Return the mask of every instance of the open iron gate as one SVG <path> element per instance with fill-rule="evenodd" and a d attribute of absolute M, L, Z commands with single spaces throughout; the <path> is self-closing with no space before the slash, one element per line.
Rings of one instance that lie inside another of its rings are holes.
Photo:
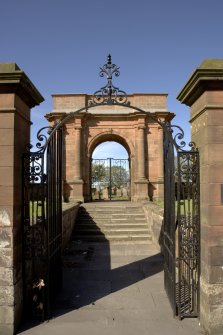
<path fill-rule="evenodd" d="M 130 200 L 130 170 L 129 159 L 120 159 L 108 158 L 106 159 L 92 159 L 91 166 L 91 186 L 92 200 Z"/>
<path fill-rule="evenodd" d="M 190 142 L 191 150 L 182 150 L 186 143 L 182 142 L 178 145 L 176 139 L 182 139 L 183 130 L 180 127 L 174 127 L 181 131 L 173 138 L 173 127 L 165 125 L 164 129 L 164 218 L 163 241 L 164 267 L 164 284 L 174 315 L 178 315 L 180 319 L 186 317 L 197 317 L 199 314 L 199 296 L 200 258 L 200 195 L 199 190 L 200 186 L 199 175 L 199 153 L 194 144 Z"/>
<path fill-rule="evenodd" d="M 61 259 L 62 235 L 62 179 L 63 147 L 63 128 L 53 129 L 49 127 L 45 127 L 40 130 L 37 135 L 38 140 L 36 152 L 27 151 L 23 156 L 23 259 L 24 295 L 25 315 L 32 317 L 39 316 L 42 320 L 50 318 L 51 303 L 62 282 Z M 49 134 L 42 133 L 47 129 L 53 132 L 48 139 Z"/>
<path fill-rule="evenodd" d="M 183 131 L 180 127 L 174 126 L 167 121 L 162 121 L 153 114 L 131 105 L 125 92 L 114 86 L 112 82 L 112 75 L 119 76 L 119 68 L 111 62 L 111 57 L 109 54 L 107 64 L 101 67 L 100 77 L 107 76 L 107 85 L 94 93 L 89 105 L 68 114 L 53 127 L 46 127 L 40 130 L 37 135 L 38 140 L 36 152 L 27 151 L 23 156 L 23 258 L 24 298 L 26 314 L 38 314 L 44 319 L 50 318 L 51 302 L 61 284 L 62 209 L 63 151 L 63 125 L 73 117 L 75 113 L 83 112 L 95 107 L 108 105 L 123 106 L 144 114 L 160 125 L 164 134 L 164 222 L 162 246 L 164 257 L 164 276 L 165 288 L 173 310 L 173 314 L 180 318 L 199 316 L 199 287 L 200 265 L 200 219 L 199 168 L 199 153 L 194 144 L 190 144 L 191 150 L 184 150 L 185 144 L 182 140 L 184 136 Z M 49 128 L 49 134 L 41 134 L 45 128 Z M 180 130 L 173 136 L 175 129 Z"/>

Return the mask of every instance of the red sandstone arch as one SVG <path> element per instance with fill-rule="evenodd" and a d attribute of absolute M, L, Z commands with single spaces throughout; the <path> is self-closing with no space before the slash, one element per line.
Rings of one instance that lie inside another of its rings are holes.
<path fill-rule="evenodd" d="M 118 143 L 122 145 L 126 150 L 127 151 L 130 158 L 132 157 L 134 151 L 134 147 L 133 146 L 132 141 L 127 142 L 125 138 L 121 136 L 115 130 L 111 130 L 113 131 L 111 132 L 106 131 L 96 135 L 91 140 L 88 144 L 88 154 L 89 158 L 92 157 L 92 154 L 96 147 L 101 144 L 107 141 L 113 141 Z"/>
<path fill-rule="evenodd" d="M 131 201 L 141 201 L 149 198 L 151 188 L 153 191 L 153 196 L 163 198 L 163 126 L 162 121 L 172 119 L 175 114 L 167 112 L 166 107 L 166 94 L 138 94 L 128 95 L 129 105 L 121 106 L 119 104 L 105 105 L 89 106 L 89 101 L 92 97 L 85 94 L 70 94 L 68 95 L 53 95 L 54 107 L 53 112 L 47 115 L 48 120 L 52 122 L 62 118 L 62 125 L 66 128 L 65 145 L 65 166 L 64 181 L 69 191 L 70 199 L 81 201 L 91 201 L 90 160 L 94 148 L 99 144 L 107 140 L 114 140 L 123 145 L 127 150 L 131 159 Z"/>

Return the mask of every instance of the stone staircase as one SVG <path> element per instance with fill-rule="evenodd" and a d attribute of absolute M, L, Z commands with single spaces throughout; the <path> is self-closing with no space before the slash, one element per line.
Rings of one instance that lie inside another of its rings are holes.
<path fill-rule="evenodd" d="M 79 208 L 78 215 L 75 224 L 72 237 L 73 240 L 89 241 L 94 242 L 103 242 L 107 241 L 112 242 L 119 242 L 124 241 L 128 242 L 132 241 L 137 242 L 145 242 L 151 241 L 151 236 L 145 215 L 142 207 L 138 204 L 132 203 L 128 201 L 112 202 L 95 202 L 82 204 Z"/>

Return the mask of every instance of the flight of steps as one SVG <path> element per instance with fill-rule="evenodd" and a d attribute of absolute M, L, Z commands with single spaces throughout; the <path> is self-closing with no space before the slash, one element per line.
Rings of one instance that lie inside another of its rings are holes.
<path fill-rule="evenodd" d="M 124 241 L 128 242 L 132 241 L 139 242 L 151 241 L 151 237 L 144 211 L 140 205 L 129 202 L 93 202 L 82 204 L 79 208 L 78 215 L 75 224 L 72 237 L 73 240 L 101 242 L 109 241 L 110 242 L 117 242 Z"/>

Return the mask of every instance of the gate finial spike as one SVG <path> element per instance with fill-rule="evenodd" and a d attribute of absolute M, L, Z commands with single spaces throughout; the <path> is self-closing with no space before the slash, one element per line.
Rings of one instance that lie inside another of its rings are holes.
<path fill-rule="evenodd" d="M 107 60 L 107 64 L 110 65 L 112 64 L 111 59 L 111 54 L 108 54 Z"/>
<path fill-rule="evenodd" d="M 100 71 L 99 75 L 102 77 L 107 77 L 107 84 L 93 94 L 92 99 L 90 102 L 90 105 L 105 104 L 111 105 L 112 104 L 126 105 L 129 104 L 127 100 L 127 95 L 124 91 L 119 89 L 118 87 L 114 86 L 112 82 L 113 76 L 118 77 L 120 74 L 119 67 L 112 63 L 111 54 L 109 53 L 107 57 L 107 63 L 100 67 Z"/>

